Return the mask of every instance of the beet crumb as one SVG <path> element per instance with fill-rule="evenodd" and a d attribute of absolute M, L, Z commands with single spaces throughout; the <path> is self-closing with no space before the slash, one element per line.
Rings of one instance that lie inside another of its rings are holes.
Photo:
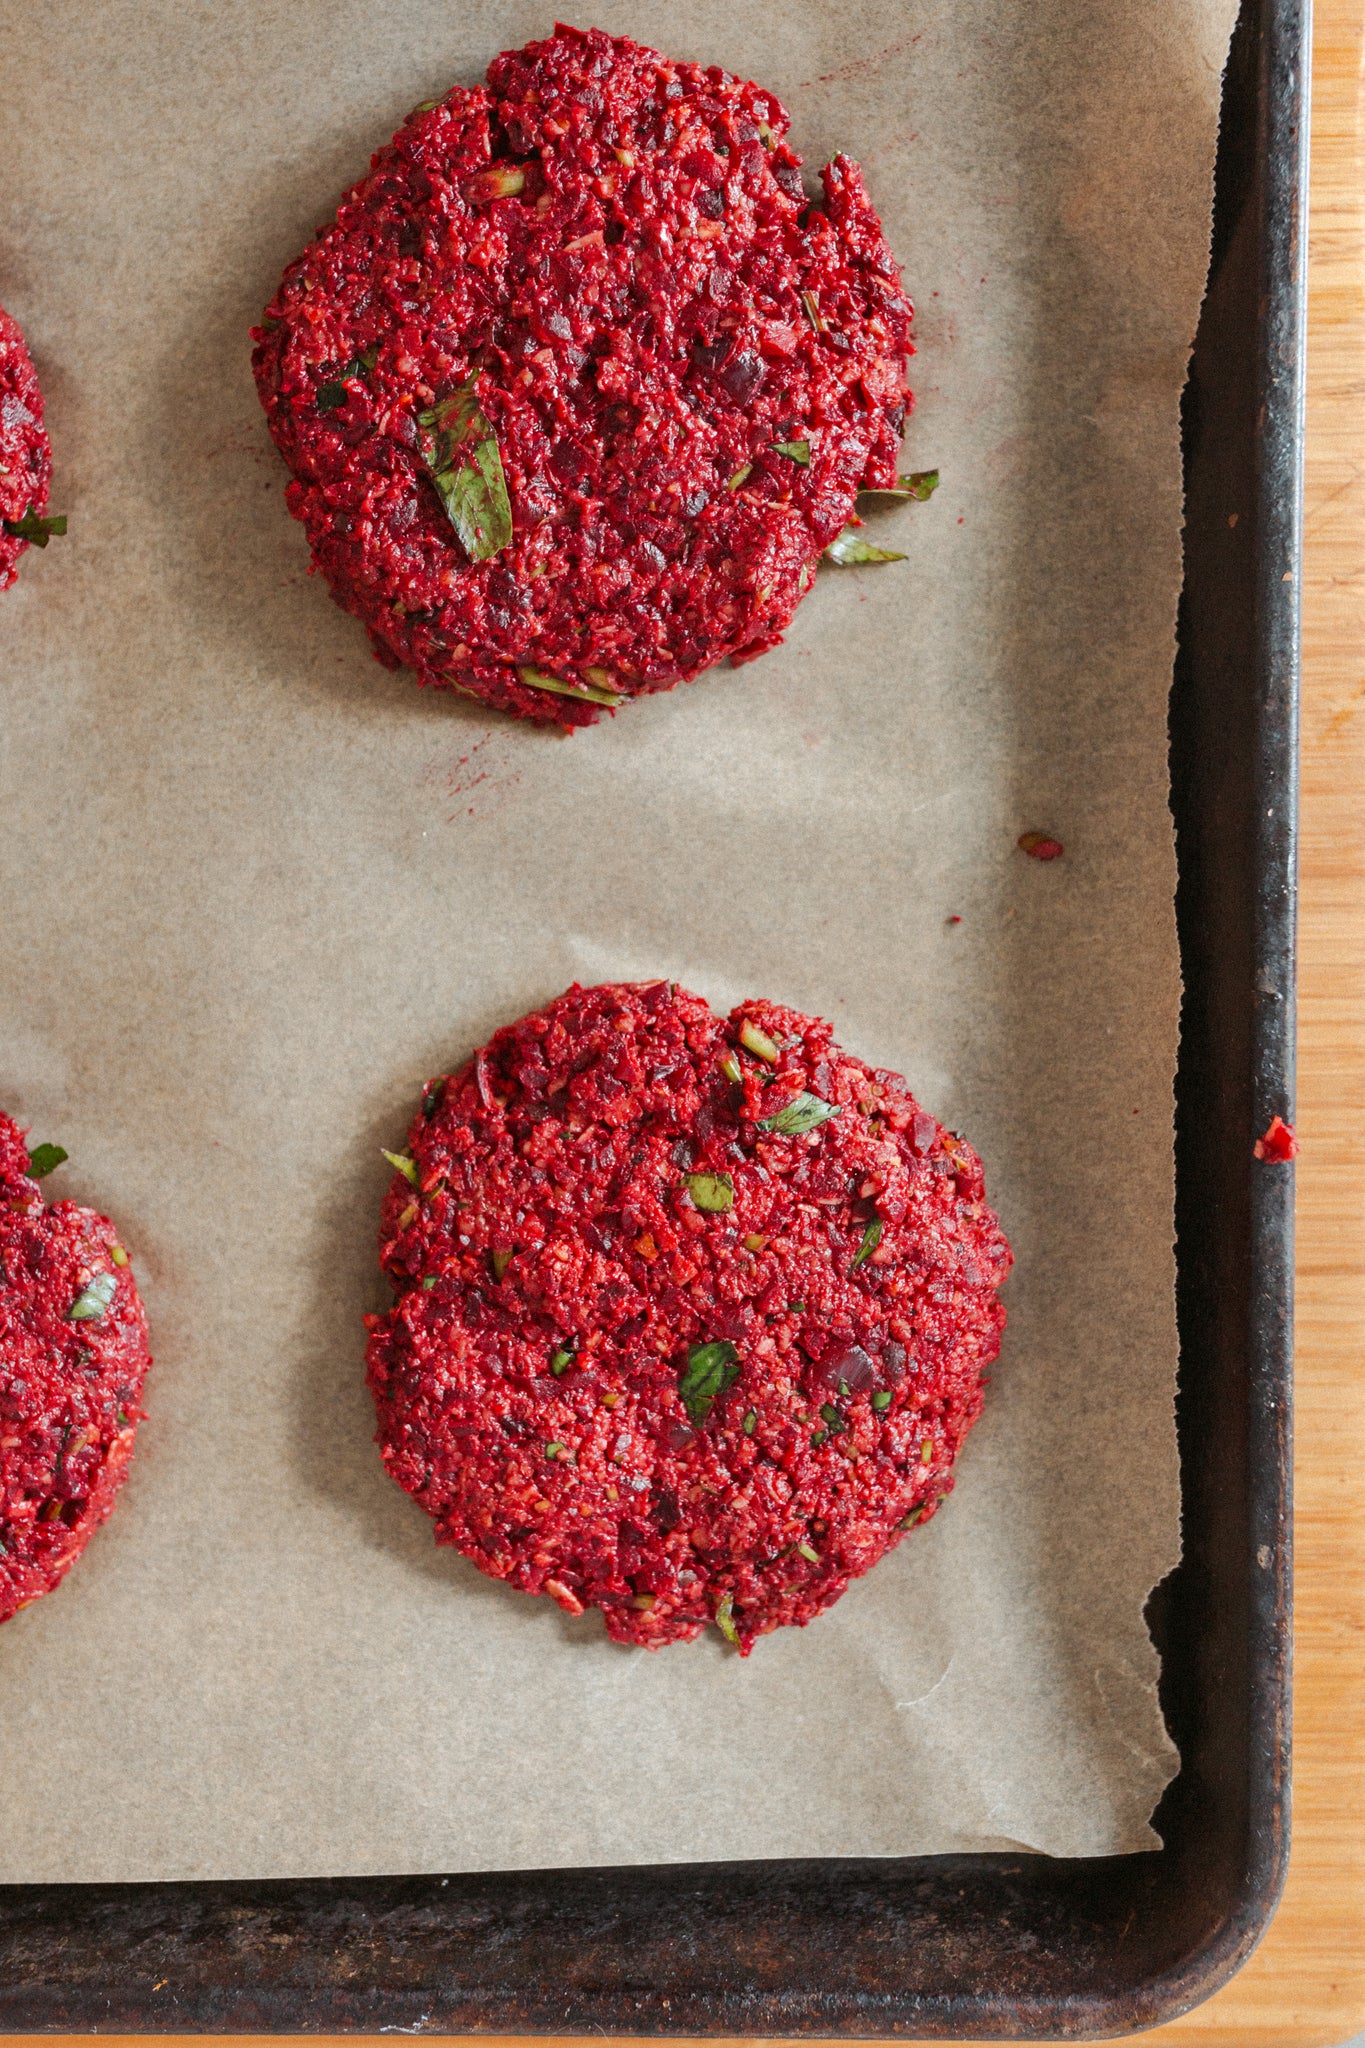
<path fill-rule="evenodd" d="M 1294 1126 L 1286 1122 L 1277 1113 L 1272 1119 L 1264 1135 L 1255 1142 L 1254 1155 L 1257 1160 L 1272 1163 L 1284 1163 L 1293 1159 L 1298 1151 L 1298 1140 Z"/>

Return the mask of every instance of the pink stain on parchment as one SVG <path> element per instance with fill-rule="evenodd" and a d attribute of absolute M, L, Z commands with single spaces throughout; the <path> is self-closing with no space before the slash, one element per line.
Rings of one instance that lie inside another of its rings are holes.
<path fill-rule="evenodd" d="M 446 756 L 433 756 L 427 761 L 421 776 L 422 786 L 442 789 L 448 799 L 467 799 L 448 814 L 447 822 L 453 823 L 460 816 L 473 816 L 481 809 L 485 814 L 498 808 L 509 793 L 522 779 L 519 772 L 505 772 L 495 755 L 479 758 L 497 734 L 490 729 L 454 760 Z"/>

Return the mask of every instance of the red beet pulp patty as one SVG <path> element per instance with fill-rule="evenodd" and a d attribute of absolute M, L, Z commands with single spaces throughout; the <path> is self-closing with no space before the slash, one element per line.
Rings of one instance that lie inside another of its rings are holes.
<path fill-rule="evenodd" d="M 366 623 L 380 659 L 534 721 L 587 724 L 606 706 L 775 646 L 862 487 L 891 487 L 905 410 L 911 310 L 857 166 L 841 155 L 823 169 L 824 206 L 807 201 L 785 111 L 772 94 L 718 69 L 672 62 L 626 39 L 560 27 L 549 40 L 495 58 L 484 87 L 460 88 L 413 114 L 284 279 L 255 338 L 254 372 L 275 440 L 294 476 L 286 497 L 338 602 Z M 499 465 L 510 505 L 495 506 Z"/>
<path fill-rule="evenodd" d="M 45 547 L 51 530 L 65 531 L 65 521 L 45 521 L 51 473 L 51 455 L 36 372 L 19 325 L 0 306 L 0 591 L 15 581 L 17 560 L 32 542 Z"/>
<path fill-rule="evenodd" d="M 431 1083 L 382 1213 L 381 1259 L 400 1296 L 388 1315 L 370 1317 L 369 1372 L 387 1469 L 437 1522 L 437 1541 L 454 1544 L 487 1574 L 553 1597 L 572 1614 L 600 1606 L 613 1639 L 652 1647 L 693 1636 L 714 1620 L 745 1654 L 758 1634 L 817 1616 L 947 1495 L 957 1450 L 981 1410 L 983 1373 L 997 1354 L 1005 1316 L 995 1294 L 1011 1263 L 974 1151 L 918 1107 L 901 1077 L 841 1052 L 827 1023 L 754 1000 L 718 1019 L 701 998 L 663 982 L 578 988 L 502 1031 L 457 1075 Z"/>
<path fill-rule="evenodd" d="M 149 1359 L 145 1315 L 126 1254 L 110 1221 L 67 1200 L 48 1205 L 29 1171 L 29 1158 L 20 1129 L 0 1112 L 0 1622 L 57 1586 L 113 1505 L 131 1456 Z"/>

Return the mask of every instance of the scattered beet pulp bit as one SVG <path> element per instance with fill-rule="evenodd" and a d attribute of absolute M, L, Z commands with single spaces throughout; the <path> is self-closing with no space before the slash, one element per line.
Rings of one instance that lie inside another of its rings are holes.
<path fill-rule="evenodd" d="M 47 1205 L 36 1180 L 67 1156 L 57 1148 L 43 1145 L 29 1155 L 18 1127 L 0 1112 L 0 1622 L 56 1587 L 111 1509 L 132 1453 L 149 1356 L 144 1311 L 126 1254 L 110 1221 L 67 1200 Z"/>
<path fill-rule="evenodd" d="M 937 475 L 896 476 L 912 312 L 857 165 L 840 155 L 822 170 L 823 204 L 809 201 L 775 96 L 716 68 L 673 62 L 626 39 L 559 27 L 550 39 L 495 58 L 486 82 L 417 109 L 286 276 L 253 338 L 256 380 L 275 440 L 294 476 L 286 495 L 336 600 L 366 624 L 379 659 L 533 721 L 581 726 L 630 697 L 671 687 L 722 660 L 745 661 L 778 644 L 826 549 L 839 561 L 899 559 L 846 534 L 860 488 L 925 498 Z"/>
<path fill-rule="evenodd" d="M 46 518 L 51 472 L 51 455 L 37 375 L 20 327 L 0 306 L 0 591 L 15 581 L 18 560 L 30 544 L 45 548 L 51 535 L 66 532 L 66 517 Z"/>
<path fill-rule="evenodd" d="M 811 1621 L 947 1495 L 956 1453 L 983 1406 L 983 1374 L 997 1354 L 1005 1315 L 995 1294 L 1011 1262 L 973 1150 L 917 1106 L 900 1075 L 866 1066 L 839 1050 L 826 1023 L 756 1000 L 719 1019 L 701 998 L 662 982 L 580 988 L 500 1031 L 466 1068 L 430 1084 L 383 1209 L 381 1260 L 399 1295 L 389 1314 L 370 1317 L 369 1373 L 386 1467 L 480 1570 L 577 1613 L 599 1606 L 613 1639 L 652 1647 L 693 1637 L 713 1621 L 743 1653 L 767 1630 Z"/>

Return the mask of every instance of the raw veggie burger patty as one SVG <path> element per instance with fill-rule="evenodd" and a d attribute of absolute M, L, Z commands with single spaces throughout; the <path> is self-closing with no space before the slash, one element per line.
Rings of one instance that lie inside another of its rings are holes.
<path fill-rule="evenodd" d="M 775 645 L 863 487 L 894 486 L 912 312 L 857 165 L 840 155 L 822 170 L 823 203 L 807 201 L 785 111 L 772 94 L 717 69 L 671 61 L 626 39 L 560 27 L 551 39 L 496 58 L 485 84 L 414 112 L 284 279 L 255 337 L 254 370 L 275 441 L 294 475 L 286 497 L 338 602 L 366 623 L 380 659 L 532 720 L 590 724 L 600 705 L 671 686 L 728 656 L 745 660 Z"/>
<path fill-rule="evenodd" d="M 369 1373 L 386 1467 L 479 1569 L 577 1612 L 599 1606 L 612 1638 L 651 1647 L 694 1636 L 712 1620 L 746 1653 L 758 1634 L 817 1616 L 951 1490 L 954 1457 L 981 1409 L 983 1372 L 997 1355 L 1005 1315 L 995 1294 L 1011 1263 L 974 1151 L 918 1107 L 901 1078 L 843 1054 L 826 1023 L 756 1000 L 719 1019 L 702 999 L 663 982 L 578 988 L 502 1031 L 456 1075 L 431 1083 L 384 1206 L 380 1258 L 399 1295 L 391 1313 L 370 1318 Z"/>
<path fill-rule="evenodd" d="M 0 1622 L 57 1586 L 113 1505 L 131 1456 L 149 1356 L 144 1312 L 126 1254 L 110 1221 L 67 1200 L 48 1205 L 29 1171 L 30 1158 L 17 1125 L 0 1112 Z"/>
<path fill-rule="evenodd" d="M 51 456 L 37 375 L 19 325 L 0 306 L 0 591 L 14 583 L 18 559 L 32 542 L 46 546 L 50 528 L 42 516 L 47 509 L 51 470 Z M 64 530 L 64 519 L 56 530 Z"/>

